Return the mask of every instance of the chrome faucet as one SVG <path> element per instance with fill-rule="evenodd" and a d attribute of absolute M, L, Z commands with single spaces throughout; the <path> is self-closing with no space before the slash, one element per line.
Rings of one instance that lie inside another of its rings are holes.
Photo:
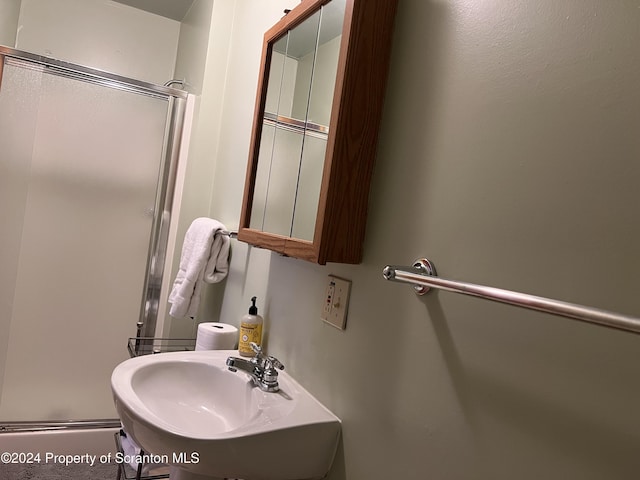
<path fill-rule="evenodd" d="M 267 356 L 263 354 L 262 347 L 251 341 L 250 346 L 256 355 L 249 360 L 236 357 L 227 357 L 226 364 L 230 371 L 235 372 L 239 369 L 248 373 L 251 377 L 253 382 L 257 387 L 266 392 L 275 392 L 279 391 L 278 378 L 278 373 L 277 369 L 283 370 L 284 366 L 279 360 L 272 356 Z"/>

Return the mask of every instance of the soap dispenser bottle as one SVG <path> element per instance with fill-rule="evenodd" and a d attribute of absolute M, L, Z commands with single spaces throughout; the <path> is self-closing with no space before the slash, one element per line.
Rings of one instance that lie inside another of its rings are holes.
<path fill-rule="evenodd" d="M 255 356 L 255 353 L 250 345 L 251 341 L 261 346 L 262 337 L 263 319 L 258 313 L 256 305 L 257 296 L 251 298 L 252 303 L 247 314 L 242 317 L 240 325 L 240 334 L 238 351 L 241 356 Z"/>

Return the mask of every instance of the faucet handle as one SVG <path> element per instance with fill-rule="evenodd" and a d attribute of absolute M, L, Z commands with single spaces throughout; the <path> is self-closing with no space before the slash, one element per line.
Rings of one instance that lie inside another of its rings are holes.
<path fill-rule="evenodd" d="M 250 342 L 249 344 L 252 349 L 256 354 L 254 358 L 258 361 L 262 361 L 264 366 L 268 368 L 276 368 L 280 370 L 284 370 L 284 365 L 276 358 L 272 356 L 266 356 L 263 354 L 263 350 L 261 346 L 254 342 Z"/>
<path fill-rule="evenodd" d="M 271 366 L 276 368 L 280 370 L 284 370 L 284 365 L 276 358 L 272 356 L 268 356 L 267 359 L 270 362 Z"/>
<path fill-rule="evenodd" d="M 256 343 L 254 342 L 250 342 L 249 345 L 254 352 L 256 353 L 256 357 L 262 357 L 262 347 Z"/>

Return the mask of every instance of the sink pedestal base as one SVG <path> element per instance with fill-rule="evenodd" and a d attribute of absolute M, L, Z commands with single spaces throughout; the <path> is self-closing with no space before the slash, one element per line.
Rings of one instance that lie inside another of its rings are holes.
<path fill-rule="evenodd" d="M 171 465 L 170 470 L 170 480 L 225 480 L 225 479 L 217 477 L 202 475 L 193 473 L 183 469 Z"/>

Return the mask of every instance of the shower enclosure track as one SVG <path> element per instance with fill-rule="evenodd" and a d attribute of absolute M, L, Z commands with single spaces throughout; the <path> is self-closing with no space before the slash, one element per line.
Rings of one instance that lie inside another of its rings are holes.
<path fill-rule="evenodd" d="M 24 60 L 32 63 L 36 67 L 45 69 L 49 72 L 112 88 L 146 94 L 163 98 L 172 97 L 187 99 L 187 92 L 182 90 L 158 85 L 126 77 L 109 72 L 31 53 L 0 45 L 0 57 L 12 58 L 18 60 Z"/>
<path fill-rule="evenodd" d="M 23 421 L 5 422 L 0 425 L 0 434 L 7 433 L 19 433 L 49 431 L 73 430 L 86 429 L 115 428 L 121 428 L 121 423 L 119 419 L 100 419 L 98 420 L 77 420 L 55 421 L 37 422 Z"/>

